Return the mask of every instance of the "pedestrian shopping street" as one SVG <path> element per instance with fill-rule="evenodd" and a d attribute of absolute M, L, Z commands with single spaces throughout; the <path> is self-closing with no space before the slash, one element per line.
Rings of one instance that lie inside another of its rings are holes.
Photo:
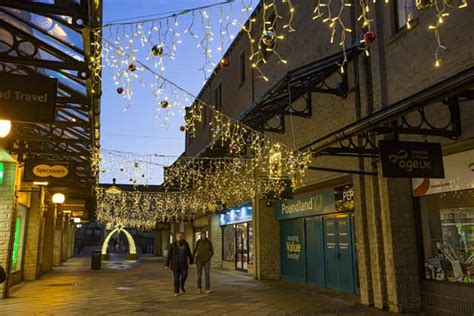
<path fill-rule="evenodd" d="M 172 273 L 164 268 L 164 261 L 154 257 L 142 258 L 137 262 L 111 261 L 103 266 L 103 270 L 90 270 L 90 258 L 81 257 L 71 259 L 62 266 L 43 276 L 37 282 L 24 282 L 12 290 L 11 298 L 0 300 L 0 315 L 21 315 L 44 314 L 67 315 L 127 314 L 170 315 L 254 315 L 297 314 L 310 315 L 314 314 L 333 315 L 379 315 L 389 314 L 367 309 L 358 304 L 357 296 L 326 289 L 318 289 L 308 286 L 300 286 L 279 281 L 256 281 L 245 273 L 211 270 L 214 294 L 196 294 L 196 276 L 194 265 L 190 269 L 185 295 L 174 298 L 172 288 Z"/>
<path fill-rule="evenodd" d="M 0 0 L 0 316 L 9 315 L 259 315 L 367 315 L 474 316 L 474 0 Z"/>

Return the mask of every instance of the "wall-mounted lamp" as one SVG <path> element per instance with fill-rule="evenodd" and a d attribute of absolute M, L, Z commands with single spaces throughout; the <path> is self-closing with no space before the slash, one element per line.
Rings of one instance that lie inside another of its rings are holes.
<path fill-rule="evenodd" d="M 53 203 L 57 204 L 61 204 L 64 203 L 65 199 L 65 195 L 61 193 L 55 193 L 52 197 L 52 199 Z"/>
<path fill-rule="evenodd" d="M 11 121 L 9 120 L 0 120 L 0 138 L 4 138 L 10 133 L 11 129 Z"/>

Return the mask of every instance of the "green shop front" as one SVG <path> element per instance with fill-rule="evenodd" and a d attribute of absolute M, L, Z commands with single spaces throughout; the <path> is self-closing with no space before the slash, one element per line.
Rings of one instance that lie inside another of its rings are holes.
<path fill-rule="evenodd" d="M 278 201 L 276 205 L 276 217 L 280 224 L 280 242 L 281 274 L 282 278 L 290 281 L 315 285 L 354 293 L 358 291 L 357 264 L 353 223 L 354 210 L 353 191 L 353 185 L 349 184 L 328 189 L 297 195 L 294 199 Z"/>

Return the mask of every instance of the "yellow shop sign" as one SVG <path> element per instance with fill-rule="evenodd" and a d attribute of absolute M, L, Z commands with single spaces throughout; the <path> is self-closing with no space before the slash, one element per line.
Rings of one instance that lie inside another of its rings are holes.
<path fill-rule="evenodd" d="M 69 171 L 67 167 L 62 165 L 56 165 L 52 166 L 44 164 L 40 164 L 42 165 L 38 165 L 33 168 L 33 174 L 36 176 L 43 178 L 49 177 L 60 178 L 66 177 L 69 173 Z"/>

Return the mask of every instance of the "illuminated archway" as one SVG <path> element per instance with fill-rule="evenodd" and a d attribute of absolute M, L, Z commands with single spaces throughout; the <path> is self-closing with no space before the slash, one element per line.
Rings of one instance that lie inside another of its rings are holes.
<path fill-rule="evenodd" d="M 101 253 L 104 260 L 108 260 L 109 256 L 107 252 L 108 245 L 111 238 L 116 232 L 119 234 L 122 232 L 124 233 L 127 239 L 129 246 L 129 253 L 127 256 L 128 259 L 137 259 L 136 246 L 132 235 L 120 225 L 118 225 L 107 235 L 102 245 Z"/>

